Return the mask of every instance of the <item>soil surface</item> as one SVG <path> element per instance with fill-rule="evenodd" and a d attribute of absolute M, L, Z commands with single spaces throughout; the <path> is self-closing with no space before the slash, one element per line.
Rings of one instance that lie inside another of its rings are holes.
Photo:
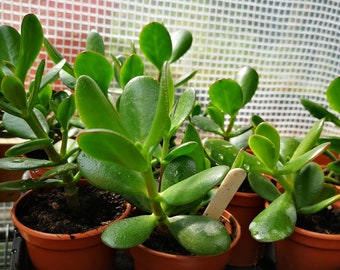
<path fill-rule="evenodd" d="M 119 195 L 109 192 L 100 190 L 92 186 L 79 186 L 79 193 L 80 201 L 82 208 L 81 215 L 76 216 L 68 209 L 64 195 L 63 188 L 60 187 L 54 188 L 49 192 L 43 193 L 32 193 L 17 210 L 18 219 L 26 226 L 36 230 L 49 233 L 72 234 L 86 231 L 104 225 L 120 216 L 126 210 L 126 201 Z"/>
<path fill-rule="evenodd" d="M 340 234 L 340 209 L 333 209 L 335 208 L 327 209 L 327 208 L 315 214 L 307 215 L 298 215 L 296 226 L 307 230 L 321 233 L 332 234 Z"/>

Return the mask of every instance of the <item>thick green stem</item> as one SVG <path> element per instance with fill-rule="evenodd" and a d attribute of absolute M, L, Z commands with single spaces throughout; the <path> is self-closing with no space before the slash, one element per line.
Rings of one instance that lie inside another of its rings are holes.
<path fill-rule="evenodd" d="M 143 173 L 144 179 L 149 197 L 152 211 L 154 215 L 161 217 L 165 215 L 163 210 L 160 204 L 159 199 L 159 195 L 156 184 L 153 174 L 152 169 L 150 169 Z"/>
<path fill-rule="evenodd" d="M 276 175 L 274 176 L 279 183 L 283 188 L 285 191 L 292 192 L 294 189 L 293 185 L 295 184 L 291 181 L 291 176 L 287 176 L 287 178 L 283 177 L 285 176 L 280 175 Z"/>
<path fill-rule="evenodd" d="M 166 136 L 163 139 L 162 145 L 161 162 L 160 167 L 159 182 L 159 186 L 158 190 L 161 190 L 162 180 L 163 175 L 165 167 L 164 162 L 163 162 L 169 151 L 170 140 L 171 139 Z"/>
<path fill-rule="evenodd" d="M 227 130 L 225 132 L 224 139 L 228 141 L 230 140 L 230 134 L 233 128 L 234 124 L 236 120 L 236 114 L 232 116 L 231 115 L 229 122 L 228 127 L 227 125 Z"/>

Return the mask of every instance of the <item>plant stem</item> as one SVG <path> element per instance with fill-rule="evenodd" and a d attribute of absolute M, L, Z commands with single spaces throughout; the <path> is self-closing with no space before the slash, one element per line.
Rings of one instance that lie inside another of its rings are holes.
<path fill-rule="evenodd" d="M 154 177 L 151 167 L 150 169 L 143 173 L 143 175 L 148 194 L 149 195 L 152 212 L 157 216 L 161 217 L 164 216 L 164 212 L 159 202 L 159 195 Z"/>
<path fill-rule="evenodd" d="M 229 141 L 230 139 L 230 137 L 229 136 L 233 128 L 234 124 L 236 120 L 236 115 L 238 114 L 236 114 L 232 116 L 231 115 L 228 126 L 227 125 L 227 129 L 224 134 L 225 134 L 224 136 L 224 140 L 225 140 Z"/>

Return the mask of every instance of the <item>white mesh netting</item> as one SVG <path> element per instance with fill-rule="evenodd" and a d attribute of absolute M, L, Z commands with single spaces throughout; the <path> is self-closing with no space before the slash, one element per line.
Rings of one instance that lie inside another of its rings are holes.
<path fill-rule="evenodd" d="M 138 35 L 142 27 L 150 21 L 163 22 L 171 32 L 183 28 L 192 32 L 194 41 L 191 51 L 173 69 L 174 74 L 183 74 L 198 69 L 200 73 L 187 85 L 196 89 L 198 100 L 206 105 L 208 87 L 214 80 L 222 78 L 232 78 L 237 70 L 244 65 L 249 65 L 255 68 L 260 76 L 259 89 L 252 101 L 241 111 L 237 123 L 248 123 L 250 115 L 258 114 L 276 126 L 282 135 L 303 135 L 315 120 L 300 104 L 299 99 L 303 97 L 326 104 L 324 93 L 331 80 L 340 75 L 340 21 L 340 0 L 298 0 L 294 1 L 274 0 L 191 0 L 187 1 L 173 0 L 158 1 L 154 0 L 84 0 L 64 1 L 42 0 L 1 0 L 0 5 L 0 23 L 11 25 L 19 29 L 21 20 L 26 13 L 35 13 L 42 22 L 46 35 L 71 62 L 77 54 L 85 48 L 84 42 L 89 31 L 95 29 L 102 34 L 109 49 L 115 55 L 128 51 L 131 39 L 138 48 Z M 325 134 L 331 135 L 340 133 L 333 125 L 326 125 Z"/>

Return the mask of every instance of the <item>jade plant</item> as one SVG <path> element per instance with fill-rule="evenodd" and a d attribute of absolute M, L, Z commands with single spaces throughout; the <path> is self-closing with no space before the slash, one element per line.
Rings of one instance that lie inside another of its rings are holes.
<path fill-rule="evenodd" d="M 189 32 L 183 31 L 175 35 L 170 35 L 166 27 L 160 23 L 152 22 L 143 28 L 139 37 L 139 46 L 143 56 L 157 68 L 159 74 L 156 79 L 147 74 L 141 68 L 141 58 L 135 51 L 121 62 L 119 57 L 112 57 L 118 61 L 113 68 L 103 55 L 86 52 L 78 56 L 75 62 L 75 71 L 88 54 L 95 55 L 105 62 L 100 68 L 107 68 L 104 74 L 110 74 L 109 78 L 105 76 L 106 85 L 96 73 L 80 75 L 77 79 L 75 90 L 75 100 L 79 115 L 86 127 L 76 139 L 82 151 L 78 158 L 81 173 L 86 177 L 91 184 L 100 188 L 119 193 L 143 213 L 117 222 L 109 226 L 102 235 L 103 242 L 113 248 L 128 248 L 136 246 L 147 240 L 153 231 L 158 228 L 165 233 L 169 233 L 190 253 L 202 255 L 221 254 L 230 248 L 230 237 L 223 224 L 217 220 L 197 213 L 209 200 L 211 192 L 224 178 L 229 170 L 229 166 L 217 166 L 211 168 L 205 157 L 198 133 L 191 124 L 187 125 L 182 140 L 175 145 L 171 145 L 171 138 L 181 132 L 183 124 L 190 114 L 195 102 L 195 92 L 189 89 L 176 96 L 171 67 L 172 63 L 184 55 L 190 47 L 192 38 Z M 108 94 L 109 83 L 114 77 L 119 78 L 122 92 L 116 102 L 111 101 Z M 201 231 L 210 231 L 203 235 Z"/>
<path fill-rule="evenodd" d="M 319 119 L 324 118 L 326 122 L 330 122 L 340 129 L 340 117 L 336 113 L 340 113 L 340 104 L 338 96 L 340 92 L 340 77 L 337 77 L 331 82 L 326 91 L 326 95 L 327 101 L 329 106 L 335 113 L 317 103 L 306 99 L 301 99 L 301 102 L 305 109 L 309 111 L 311 115 Z M 324 153 L 330 158 L 331 162 L 328 164 L 326 164 L 326 168 L 325 172 L 326 176 L 326 181 L 333 184 L 340 185 L 340 162 L 339 158 L 340 150 L 340 136 L 324 136 L 319 139 L 319 144 L 325 141 L 329 141 L 331 144 L 328 151 Z"/>
<path fill-rule="evenodd" d="M 259 77 L 255 69 L 248 66 L 244 66 L 236 74 L 234 79 L 221 79 L 214 82 L 209 88 L 208 92 L 210 101 L 203 115 L 197 115 L 193 116 L 192 121 L 194 124 L 202 130 L 209 132 L 228 141 L 241 135 L 252 129 L 252 125 L 240 126 L 236 126 L 235 122 L 240 111 L 243 108 L 247 105 L 255 94 L 258 86 Z"/>
<path fill-rule="evenodd" d="M 51 168 L 38 179 L 29 179 L 25 180 L 17 179 L 1 184 L 0 188 L 10 190 L 26 190 L 39 188 L 48 185 L 59 185 L 65 187 L 65 194 L 69 207 L 77 212 L 79 202 L 76 184 L 80 177 L 77 169 L 77 165 L 73 162 L 77 156 L 78 148 L 75 140 L 72 136 L 73 124 L 75 109 L 74 95 L 64 91 L 55 92 L 50 85 L 59 77 L 59 73 L 67 62 L 63 59 L 46 72 L 45 59 L 38 61 L 45 40 L 42 27 L 37 17 L 30 13 L 23 18 L 20 34 L 16 29 L 6 25 L 0 27 L 0 79 L 1 83 L 0 100 L 0 109 L 3 113 L 2 124 L 9 134 L 24 139 L 24 142 L 15 145 L 6 152 L 6 157 L 0 159 L 0 168 L 7 170 L 31 170 L 39 168 Z M 39 150 L 46 154 L 41 158 L 30 158 L 28 154 Z"/>
<path fill-rule="evenodd" d="M 302 140 L 290 137 L 281 137 L 274 126 L 266 122 L 259 123 L 250 137 L 248 142 L 252 153 L 244 152 L 242 168 L 248 172 L 248 179 L 253 191 L 270 203 L 268 207 L 255 217 L 249 227 L 252 235 L 257 241 L 268 242 L 284 239 L 289 236 L 294 230 L 298 214 L 309 214 L 318 212 L 340 199 L 340 198 L 333 186 L 325 183 L 325 177 L 320 166 L 312 161 L 329 147 L 329 143 L 325 142 L 319 145 L 315 145 L 319 138 L 324 124 L 324 119 L 317 121 Z M 240 149 L 229 142 L 219 139 L 210 139 L 205 142 L 204 147 L 210 160 L 216 164 L 230 165 Z"/>

